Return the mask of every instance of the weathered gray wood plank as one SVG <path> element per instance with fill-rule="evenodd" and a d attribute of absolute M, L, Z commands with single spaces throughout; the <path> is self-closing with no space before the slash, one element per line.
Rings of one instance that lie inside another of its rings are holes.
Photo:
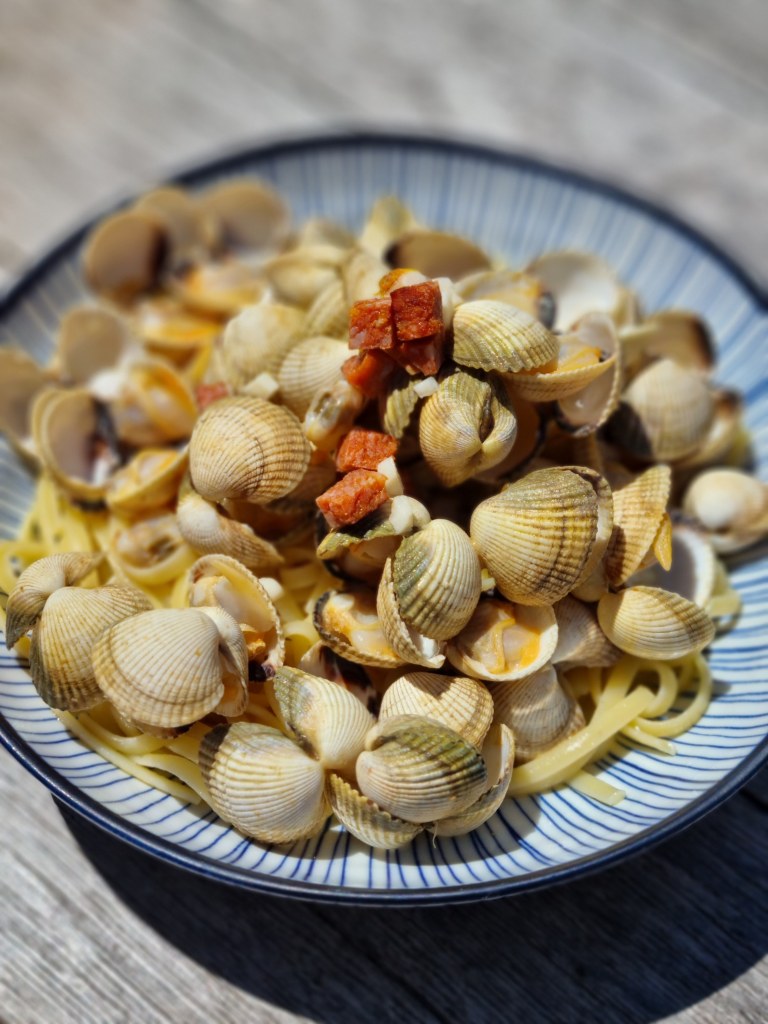
<path fill-rule="evenodd" d="M 712 234 L 768 283 L 763 217 L 768 201 L 767 8 L 763 0 L 645 0 L 519 0 L 517 4 L 464 0 L 388 0 L 375 6 L 350 0 L 249 4 L 226 0 L 69 0 L 5 0 L 0 5 L 0 284 L 59 233 L 113 194 L 139 187 L 187 161 L 264 136 L 348 122 L 453 132 L 515 146 L 600 174 L 660 199 Z M 699 1024 L 762 1024 L 768 1017 L 768 904 L 764 863 L 768 843 L 768 772 L 706 821 L 647 857 L 567 887 L 502 903 L 399 913 L 309 906 L 229 892 L 149 860 L 69 817 L 67 828 L 45 790 L 5 755 L 0 760 L 0 1021 L 4 1024 L 158 1024 L 169 1021 L 395 1021 L 507 1020 Z"/>

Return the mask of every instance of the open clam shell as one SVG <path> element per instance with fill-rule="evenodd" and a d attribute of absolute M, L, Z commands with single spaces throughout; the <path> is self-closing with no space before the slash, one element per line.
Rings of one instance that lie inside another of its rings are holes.
<path fill-rule="evenodd" d="M 377 613 L 387 642 L 403 662 L 430 668 L 440 668 L 445 660 L 442 643 L 421 633 L 404 620 L 399 610 L 393 576 L 392 559 L 388 558 L 382 571 L 377 593 Z"/>
<path fill-rule="evenodd" d="M 171 503 L 175 499 L 188 464 L 187 450 L 185 446 L 180 448 L 147 448 L 139 452 L 122 468 L 112 475 L 106 494 L 106 503 L 112 510 L 121 514 L 136 515 L 153 511 Z"/>
<path fill-rule="evenodd" d="M 503 302 L 512 305 L 540 321 L 548 328 L 552 328 L 554 313 L 554 304 L 552 298 L 540 280 L 524 272 L 504 268 L 478 271 L 464 277 L 457 281 L 457 291 L 463 301 L 486 299 Z"/>
<path fill-rule="evenodd" d="M 320 763 L 306 754 L 290 739 L 274 728 L 254 723 L 241 722 L 217 727 L 205 735 L 200 747 L 199 764 L 210 793 L 211 806 L 224 820 L 232 823 L 243 833 L 266 843 L 288 843 L 314 835 L 321 829 L 330 812 L 325 793 L 325 773 Z"/>
<path fill-rule="evenodd" d="M 308 468 L 311 451 L 298 420 L 289 410 L 251 396 L 238 396 L 222 399 L 209 406 L 196 423 L 189 446 L 190 472 L 194 488 L 204 497 L 217 503 L 225 499 L 242 499 L 263 503 L 285 496 L 299 483 Z"/>
<path fill-rule="evenodd" d="M 203 317 L 226 319 L 233 317 L 246 307 L 260 302 L 268 296 L 269 287 L 259 268 L 232 256 L 227 256 L 220 258 L 178 267 L 173 274 L 168 276 L 166 284 L 172 296 L 192 312 Z"/>
<path fill-rule="evenodd" d="M 411 842 L 423 829 L 422 825 L 412 823 L 396 817 L 383 810 L 375 802 L 362 794 L 341 776 L 331 772 L 327 779 L 327 795 L 334 813 L 338 819 L 351 834 L 373 848 L 386 850 L 399 848 Z"/>
<path fill-rule="evenodd" d="M 559 347 L 557 337 L 531 316 L 505 303 L 491 300 L 478 300 L 462 304 L 456 309 L 453 320 L 454 341 L 452 354 L 455 362 L 463 366 L 490 371 L 512 373 L 544 366 L 557 359 Z"/>
<path fill-rule="evenodd" d="M 491 689 L 495 710 L 494 723 L 502 723 L 512 730 L 515 741 L 515 764 L 525 763 L 573 733 L 584 727 L 585 721 L 582 710 L 571 694 L 564 689 L 554 668 L 550 665 L 521 680 L 501 683 Z"/>
<path fill-rule="evenodd" d="M 176 517 L 172 512 L 166 511 L 145 517 L 123 526 L 114 532 L 109 544 L 110 561 L 118 572 L 139 585 L 151 587 L 160 586 L 176 579 L 187 570 L 194 560 L 195 552 L 185 541 L 179 529 Z"/>
<path fill-rule="evenodd" d="M 676 659 L 701 650 L 711 642 L 714 636 L 714 625 L 708 614 L 697 605 L 681 596 L 655 587 L 634 586 L 613 594 L 608 594 L 601 598 L 597 607 L 598 620 L 606 636 L 620 649 L 637 657 L 662 660 Z"/>
<path fill-rule="evenodd" d="M 200 208 L 217 226 L 222 244 L 233 248 L 253 250 L 259 253 L 268 253 L 281 247 L 287 239 L 290 231 L 290 212 L 282 196 L 267 182 L 252 178 L 232 178 L 205 190 L 199 197 Z"/>
<path fill-rule="evenodd" d="M 605 425 L 618 406 L 624 382 L 624 373 L 622 352 L 613 322 L 606 314 L 593 313 L 584 316 L 579 322 L 577 328 L 579 338 L 584 344 L 593 346 L 604 353 L 607 371 L 598 375 L 575 393 L 561 397 L 556 408 L 556 419 L 562 428 L 577 437 L 589 436 Z"/>
<path fill-rule="evenodd" d="M 511 778 L 515 759 L 515 740 L 512 732 L 503 722 L 492 725 L 483 745 L 482 755 L 487 767 L 490 786 L 482 796 L 464 812 L 435 822 L 429 829 L 433 834 L 440 837 L 463 835 L 479 827 L 494 815 L 505 799 Z"/>
<path fill-rule="evenodd" d="M 166 234 L 168 249 L 168 262 L 171 266 L 199 261 L 207 257 L 218 241 L 219 225 L 201 206 L 195 197 L 184 189 L 172 186 L 163 186 L 145 194 L 135 203 L 134 210 L 149 214 L 162 222 Z"/>
<path fill-rule="evenodd" d="M 134 209 L 119 212 L 101 221 L 87 237 L 83 258 L 83 270 L 87 283 L 97 293 L 118 302 L 129 302 L 155 285 L 165 264 L 168 251 L 168 235 L 165 222 L 152 212 Z"/>
<path fill-rule="evenodd" d="M 49 597 L 58 590 L 65 587 L 72 587 L 91 573 L 103 560 L 103 553 L 68 552 L 47 556 L 34 562 L 21 572 L 8 598 L 6 610 L 5 641 L 10 650 L 37 622 Z"/>
<path fill-rule="evenodd" d="M 221 608 L 239 625 L 246 642 L 248 661 L 248 672 L 251 679 L 270 678 L 283 663 L 285 655 L 285 643 L 279 615 L 263 584 L 243 565 L 233 558 L 220 554 L 211 554 L 198 559 L 189 570 L 188 602 L 192 608 Z"/>
<path fill-rule="evenodd" d="M 546 253 L 528 265 L 525 272 L 540 281 L 544 290 L 552 296 L 555 308 L 554 329 L 558 331 L 567 331 L 586 314 L 598 312 L 620 317 L 624 303 L 621 286 L 613 269 L 599 257 L 591 253 L 573 250 L 564 250 Z"/>
<path fill-rule="evenodd" d="M 285 731 L 305 750 L 318 760 L 325 769 L 338 771 L 345 775 L 353 774 L 356 757 L 363 749 L 366 737 L 376 721 L 359 700 L 342 685 L 297 669 L 282 667 L 266 685 L 270 704 Z"/>
<path fill-rule="evenodd" d="M 604 559 L 605 574 L 608 581 L 614 588 L 620 586 L 642 566 L 666 518 L 671 485 L 671 472 L 668 466 L 661 464 L 649 468 L 629 483 L 613 491 L 614 527 Z"/>
<path fill-rule="evenodd" d="M 316 298 L 332 283 L 339 280 L 340 267 L 345 255 L 344 251 L 335 246 L 326 244 L 301 246 L 282 253 L 263 264 L 262 270 L 279 300 L 301 308 L 309 308 Z"/>
<path fill-rule="evenodd" d="M 446 648 L 446 656 L 454 667 L 472 677 L 493 683 L 519 679 L 536 671 L 550 660 L 558 640 L 558 627 L 553 609 L 548 606 L 535 607 L 519 605 L 493 597 L 481 597 L 472 617 L 462 631 L 449 641 Z"/>
<path fill-rule="evenodd" d="M 140 353 L 138 341 L 133 335 L 126 319 L 108 308 L 91 305 L 71 307 L 60 320 L 55 357 L 55 364 L 63 380 L 83 386 L 100 372 L 114 368 L 127 357 Z"/>
<path fill-rule="evenodd" d="M 139 613 L 112 626 L 102 634 L 93 649 L 92 663 L 97 684 L 123 717 L 149 733 L 162 736 L 189 725 L 225 705 L 229 715 L 241 714 L 247 703 L 247 658 L 245 642 L 235 622 L 220 609 L 214 609 L 227 623 L 218 622 L 199 608 L 159 609 Z"/>
<path fill-rule="evenodd" d="M 375 593 L 367 588 L 351 586 L 344 591 L 329 590 L 319 598 L 315 605 L 313 619 L 317 632 L 328 646 L 339 655 L 359 664 L 385 668 L 399 667 L 405 661 L 392 649 L 387 640 L 377 614 Z"/>
<path fill-rule="evenodd" d="M 281 397 L 285 405 L 301 419 L 305 416 L 318 390 L 329 388 L 339 379 L 342 365 L 349 356 L 349 349 L 344 342 L 328 337 L 309 337 L 293 346 L 282 361 L 277 376 Z"/>
<path fill-rule="evenodd" d="M 297 665 L 299 669 L 312 675 L 321 677 L 343 686 L 358 699 L 369 712 L 376 714 L 380 705 L 380 696 L 369 675 L 361 665 L 341 656 L 328 645 L 321 641 L 312 645 L 302 656 Z"/>
<path fill-rule="evenodd" d="M 52 383 L 49 376 L 26 352 L 10 347 L 1 347 L 0 352 L 0 430 L 25 458 L 35 457 L 32 435 L 32 412 L 35 400 L 40 393 Z"/>
<path fill-rule="evenodd" d="M 456 486 L 473 476 L 498 464 L 508 455 L 515 441 L 517 425 L 513 410 L 504 389 L 493 381 L 462 371 L 458 371 L 445 377 L 440 383 L 436 392 L 426 400 L 419 417 L 419 444 L 425 460 L 445 486 Z"/>
<path fill-rule="evenodd" d="M 472 515 L 470 533 L 479 553 L 501 592 L 511 601 L 529 605 L 549 605 L 562 598 L 588 577 L 605 551 L 613 524 L 610 491 L 605 480 L 592 470 L 580 467 L 557 467 L 532 472 L 497 495 L 479 504 Z"/>
<path fill-rule="evenodd" d="M 490 260 L 483 250 L 466 238 L 447 232 L 420 228 L 411 230 L 397 237 L 386 250 L 385 258 L 392 267 L 415 269 L 429 278 L 447 277 L 456 280 L 476 271 L 487 270 L 490 266 Z"/>
<path fill-rule="evenodd" d="M 366 748 L 357 759 L 356 774 L 358 787 L 362 793 L 392 815 L 417 823 L 429 822 L 463 812 L 481 796 L 488 784 L 487 768 L 478 750 L 451 729 L 430 719 L 413 716 L 398 716 L 381 722 L 371 730 L 366 740 Z"/>
<path fill-rule="evenodd" d="M 625 365 L 629 373 L 633 373 L 659 358 L 670 358 L 682 366 L 698 369 L 705 372 L 711 370 L 715 362 L 715 349 L 711 333 L 705 322 L 696 314 L 685 310 L 671 309 L 657 312 L 637 324 L 622 328 L 620 338 Z"/>
<path fill-rule="evenodd" d="M 447 676 L 425 672 L 412 672 L 399 677 L 388 686 L 382 698 L 379 716 L 380 721 L 401 715 L 414 715 L 430 718 L 452 729 L 475 747 L 480 748 L 490 727 L 493 716 L 493 702 L 487 688 L 476 680 L 459 676 Z"/>
<path fill-rule="evenodd" d="M 718 577 L 717 560 L 712 544 L 703 530 L 692 521 L 672 521 L 672 550 L 671 565 L 664 567 L 657 563 L 643 569 L 628 581 L 631 586 L 640 585 L 659 588 L 678 594 L 705 609 L 715 591 Z"/>
<path fill-rule="evenodd" d="M 253 571 L 264 573 L 273 571 L 283 562 L 283 558 L 271 542 L 259 537 L 248 524 L 239 522 L 222 513 L 217 506 L 191 491 L 179 501 L 176 512 L 179 529 L 186 542 L 199 554 L 221 554 L 235 559 Z"/>
<path fill-rule="evenodd" d="M 371 207 L 359 238 L 359 244 L 362 250 L 380 260 L 396 239 L 419 227 L 419 223 L 410 209 L 398 198 L 392 195 L 379 197 Z M 377 283 L 382 275 L 378 274 Z"/>
<path fill-rule="evenodd" d="M 91 660 L 93 646 L 105 630 L 137 613 L 149 611 L 152 603 L 140 590 L 128 586 L 110 585 L 89 589 L 67 586 L 56 590 L 48 599 L 32 635 L 30 651 L 30 673 L 38 693 L 49 706 L 72 712 L 78 712 L 94 706 L 105 699 L 97 682 Z"/>
<path fill-rule="evenodd" d="M 163 361 L 146 359 L 131 363 L 113 373 L 108 371 L 91 379 L 89 389 L 94 396 L 107 404 L 115 432 L 120 440 L 134 447 L 164 445 L 188 439 L 194 427 L 198 409 L 190 385 L 178 371 Z"/>
<path fill-rule="evenodd" d="M 621 657 L 621 651 L 610 642 L 599 626 L 593 605 L 588 604 L 571 596 L 567 596 L 552 606 L 558 627 L 557 643 L 551 655 L 551 662 L 561 668 L 577 666 L 596 667 L 610 667 Z"/>

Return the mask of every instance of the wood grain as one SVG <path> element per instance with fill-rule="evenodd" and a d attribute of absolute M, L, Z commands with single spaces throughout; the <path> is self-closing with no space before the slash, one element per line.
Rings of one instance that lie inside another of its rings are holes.
<path fill-rule="evenodd" d="M 114 194 L 139 188 L 187 162 L 260 138 L 348 123 L 444 131 L 517 147 L 605 176 L 660 200 L 712 235 L 768 283 L 763 213 L 768 206 L 768 9 L 762 0 L 644 0 L 519 0 L 384 0 L 375 6 L 350 0 L 245 3 L 234 0 L 2 0 L 0 15 L 0 285 L 66 227 Z M 0 764 L 0 1024 L 143 1024 L 213 1022 L 505 1021 L 710 1024 L 763 1024 L 768 1016 L 768 882 L 768 773 L 702 823 L 657 851 L 593 878 L 524 898 L 465 907 L 390 912 L 314 906 L 233 892 L 154 862 L 67 814 L 63 819 L 45 790 L 5 755 Z"/>

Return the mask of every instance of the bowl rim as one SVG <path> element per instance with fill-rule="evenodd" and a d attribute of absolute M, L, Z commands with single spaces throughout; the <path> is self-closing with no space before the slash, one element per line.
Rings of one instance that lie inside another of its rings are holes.
<path fill-rule="evenodd" d="M 0 743 L 37 779 L 51 791 L 55 799 L 114 836 L 151 855 L 213 881 L 269 894 L 312 901 L 377 906 L 437 906 L 510 896 L 583 877 L 648 850 L 690 826 L 731 797 L 768 761 L 768 736 L 718 783 L 659 823 L 613 845 L 565 864 L 547 867 L 516 878 L 506 878 L 436 889 L 391 888 L 382 890 L 313 883 L 269 876 L 209 859 L 193 851 L 187 851 L 118 816 L 57 773 L 15 730 L 0 712 Z M 298 133 L 254 144 L 247 144 L 207 160 L 198 161 L 164 179 L 167 183 L 193 185 L 213 175 L 235 171 L 247 160 L 268 160 L 319 148 L 342 149 L 362 146 L 386 148 L 426 149 L 445 154 L 462 154 L 564 183 L 570 183 L 640 211 L 690 241 L 713 258 L 735 278 L 764 312 L 768 313 L 768 292 L 723 248 L 662 205 L 595 176 L 541 159 L 531 154 L 458 137 L 403 131 L 376 131 L 351 128 L 332 132 Z M 133 200 L 140 189 L 104 205 L 60 237 L 29 263 L 0 297 L 0 319 L 4 318 L 64 253 L 79 244 L 96 221 Z"/>

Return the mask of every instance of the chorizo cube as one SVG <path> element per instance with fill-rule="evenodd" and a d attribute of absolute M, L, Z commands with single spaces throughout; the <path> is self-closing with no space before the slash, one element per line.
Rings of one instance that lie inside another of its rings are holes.
<path fill-rule="evenodd" d="M 349 348 L 362 350 L 379 349 L 385 351 L 390 350 L 394 344 L 392 328 L 392 304 L 389 296 L 385 297 L 358 301 L 351 307 L 349 315 Z"/>
<path fill-rule="evenodd" d="M 342 366 L 342 371 L 348 382 L 358 388 L 367 398 L 374 398 L 383 393 L 389 380 L 397 369 L 397 365 L 382 351 L 376 349 L 352 355 Z"/>
<path fill-rule="evenodd" d="M 383 474 L 363 469 L 357 469 L 348 473 L 317 498 L 316 503 L 331 528 L 335 529 L 356 523 L 386 502 L 388 498 L 386 487 L 387 478 Z"/>
<path fill-rule="evenodd" d="M 395 345 L 407 342 L 430 339 L 444 332 L 441 294 L 439 284 L 433 280 L 397 288 L 391 292 L 392 318 Z"/>
<path fill-rule="evenodd" d="M 395 455 L 399 444 L 395 438 L 388 434 L 381 432 L 358 427 L 354 427 L 343 439 L 339 447 L 336 457 L 336 467 L 339 472 L 345 473 L 355 469 L 375 470 L 382 461 Z"/>

